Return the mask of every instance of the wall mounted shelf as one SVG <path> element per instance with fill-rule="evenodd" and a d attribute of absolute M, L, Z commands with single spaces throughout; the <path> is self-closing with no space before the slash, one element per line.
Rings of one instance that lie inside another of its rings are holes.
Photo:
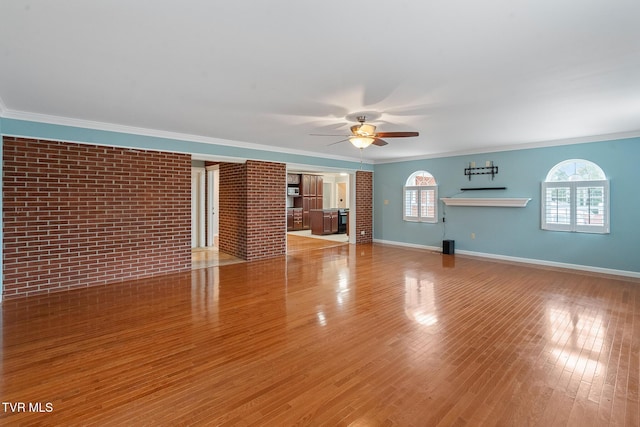
<path fill-rule="evenodd" d="M 526 207 L 527 203 L 532 199 L 529 198 L 440 198 L 447 206 L 463 206 L 486 207 Z"/>
<path fill-rule="evenodd" d="M 464 191 L 468 191 L 487 190 L 506 190 L 506 187 L 468 187 L 466 188 L 462 188 L 459 190 Z"/>

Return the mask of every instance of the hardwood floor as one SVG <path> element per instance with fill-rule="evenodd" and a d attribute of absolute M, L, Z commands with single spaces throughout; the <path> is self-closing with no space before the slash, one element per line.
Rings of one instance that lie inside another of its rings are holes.
<path fill-rule="evenodd" d="M 568 426 L 640 425 L 640 282 L 521 266 L 383 245 L 342 245 L 325 248 L 300 248 L 281 258 L 199 269 L 192 272 L 18 300 L 2 302 L 2 368 L 0 424 L 83 425 L 288 425 L 447 426 L 459 425 Z M 26 411 L 11 412 L 24 402 Z"/>
<path fill-rule="evenodd" d="M 213 267 L 218 267 L 231 264 L 245 262 L 244 260 L 220 251 L 216 248 L 204 248 L 192 249 L 192 270 Z M 345 240 L 341 242 L 336 239 L 326 239 L 315 237 L 300 236 L 292 233 L 287 233 L 287 252 L 290 253 L 302 250 L 317 249 L 337 246 L 348 243 L 344 234 L 339 236 Z"/>
<path fill-rule="evenodd" d="M 218 248 L 210 247 L 212 248 L 204 248 L 192 249 L 192 270 L 213 267 L 217 267 L 237 263 L 245 262 L 243 259 L 235 257 L 229 254 L 219 251 Z"/>

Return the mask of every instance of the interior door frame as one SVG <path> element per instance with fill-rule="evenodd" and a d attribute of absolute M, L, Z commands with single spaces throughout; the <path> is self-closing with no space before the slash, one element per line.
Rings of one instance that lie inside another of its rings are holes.
<path fill-rule="evenodd" d="M 191 206 L 192 217 L 191 224 L 191 248 L 199 248 L 205 246 L 205 234 L 206 226 L 205 219 L 206 207 L 204 202 L 205 198 L 205 170 L 201 168 L 192 167 Z"/>
<path fill-rule="evenodd" d="M 217 247 L 216 238 L 219 234 L 219 165 L 206 166 L 207 186 L 207 232 L 206 241 L 208 247 Z"/>

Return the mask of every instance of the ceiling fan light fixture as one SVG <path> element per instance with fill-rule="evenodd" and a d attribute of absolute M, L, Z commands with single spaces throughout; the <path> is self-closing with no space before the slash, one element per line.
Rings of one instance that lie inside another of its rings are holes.
<path fill-rule="evenodd" d="M 369 124 L 363 124 L 359 127 L 358 132 L 359 136 L 372 136 L 374 135 L 376 130 L 376 126 Z"/>
<path fill-rule="evenodd" d="M 373 143 L 375 139 L 375 138 L 372 137 L 360 136 L 349 137 L 349 141 L 357 148 L 363 149 L 367 147 Z"/>

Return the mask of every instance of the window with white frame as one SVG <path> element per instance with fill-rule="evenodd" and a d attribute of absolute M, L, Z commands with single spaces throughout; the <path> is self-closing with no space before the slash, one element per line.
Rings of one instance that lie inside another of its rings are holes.
<path fill-rule="evenodd" d="M 576 159 L 570 159 L 559 163 L 551 169 L 542 185 L 541 206 L 541 228 L 545 230 L 596 233 L 609 233 L 609 183 L 602 169 L 594 163 L 586 160 Z"/>
<path fill-rule="evenodd" d="M 406 221 L 421 222 L 429 222 L 433 223 L 437 222 L 437 184 L 435 178 L 428 172 L 420 170 L 415 172 L 409 176 L 403 188 L 403 218 Z"/>

